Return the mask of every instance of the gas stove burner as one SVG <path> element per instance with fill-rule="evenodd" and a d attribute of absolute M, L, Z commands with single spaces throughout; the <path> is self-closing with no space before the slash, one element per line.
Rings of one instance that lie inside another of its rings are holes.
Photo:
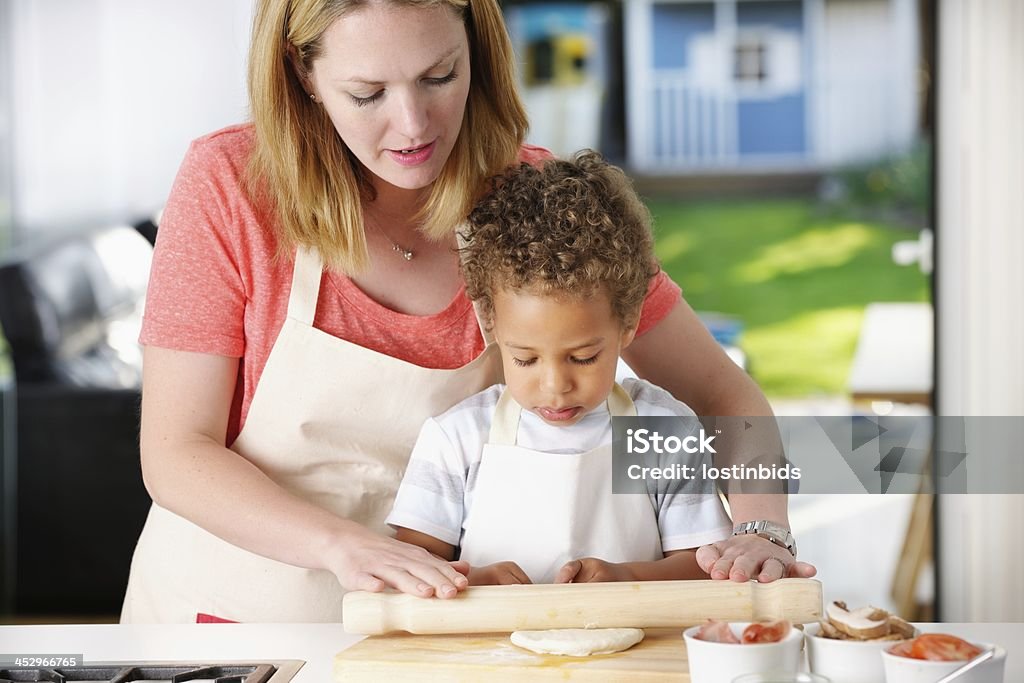
<path fill-rule="evenodd" d="M 0 683 L 40 682 L 61 683 L 97 682 L 122 683 L 137 681 L 150 681 L 164 683 L 285 683 L 293 677 L 305 662 L 298 660 L 280 660 L 271 662 L 238 662 L 176 663 L 136 662 L 86 663 L 81 666 L 48 668 L 44 667 L 0 668 Z"/>

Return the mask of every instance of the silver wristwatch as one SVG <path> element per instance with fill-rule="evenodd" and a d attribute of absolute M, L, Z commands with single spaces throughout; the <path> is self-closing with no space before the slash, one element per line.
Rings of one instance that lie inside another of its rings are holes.
<path fill-rule="evenodd" d="M 797 554 L 797 548 L 795 540 L 790 531 L 783 526 L 767 520 L 754 520 L 737 524 L 733 530 L 733 535 L 755 534 L 787 550 L 796 558 Z"/>

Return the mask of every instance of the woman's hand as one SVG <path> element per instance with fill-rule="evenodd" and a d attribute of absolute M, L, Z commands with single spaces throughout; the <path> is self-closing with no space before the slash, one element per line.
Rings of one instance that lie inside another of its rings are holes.
<path fill-rule="evenodd" d="M 332 545 L 330 568 L 345 589 L 378 592 L 388 587 L 420 597 L 452 598 L 469 585 L 467 575 L 470 566 L 464 562 L 450 562 L 442 559 L 421 547 L 380 535 L 352 522 L 345 521 L 347 528 Z"/>
<path fill-rule="evenodd" d="M 468 572 L 469 584 L 474 586 L 483 585 L 502 585 L 531 584 L 532 582 L 529 577 L 516 563 L 509 561 L 500 562 L 480 567 L 471 567 Z"/>
<path fill-rule="evenodd" d="M 698 548 L 696 555 L 696 560 L 701 569 L 717 580 L 730 579 L 737 582 L 745 582 L 755 577 L 760 583 L 768 583 L 784 577 L 810 578 L 816 574 L 816 568 L 809 563 L 797 561 L 789 551 L 759 536 L 753 535 L 741 535 L 732 537 Z"/>
<path fill-rule="evenodd" d="M 597 558 L 588 557 L 570 561 L 561 567 L 556 575 L 554 583 L 576 583 L 599 582 L 628 581 L 637 580 L 626 564 L 611 563 Z"/>

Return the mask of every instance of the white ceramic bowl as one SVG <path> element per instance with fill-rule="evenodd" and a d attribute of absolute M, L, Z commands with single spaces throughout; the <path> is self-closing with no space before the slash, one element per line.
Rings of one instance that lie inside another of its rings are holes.
<path fill-rule="evenodd" d="M 690 679 L 692 683 L 730 683 L 738 676 L 749 673 L 781 672 L 794 673 L 798 671 L 801 656 L 802 632 L 794 627 L 782 641 L 775 643 L 749 644 L 718 643 L 699 640 L 694 637 L 702 626 L 694 626 L 684 631 L 683 636 L 686 645 Z M 729 626 L 738 639 L 749 622 L 731 622 Z"/>
<path fill-rule="evenodd" d="M 892 654 L 887 651 L 882 652 L 886 683 L 932 683 L 963 665 L 964 661 L 945 662 L 915 659 Z M 996 652 L 994 657 L 957 678 L 958 683 L 1004 683 L 1004 676 L 1006 653 L 1004 648 L 995 645 Z M 973 643 L 983 649 L 993 648 L 991 644 Z"/>
<path fill-rule="evenodd" d="M 820 636 L 820 623 L 807 624 L 804 630 L 810 671 L 828 677 L 832 683 L 880 683 L 884 678 L 884 667 L 881 652 L 900 641 L 862 641 L 829 639 Z"/>

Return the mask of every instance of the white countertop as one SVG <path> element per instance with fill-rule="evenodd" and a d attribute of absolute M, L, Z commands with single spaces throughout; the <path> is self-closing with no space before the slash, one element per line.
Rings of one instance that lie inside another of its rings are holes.
<path fill-rule="evenodd" d="M 332 680 L 333 657 L 338 652 L 356 643 L 364 637 L 345 633 L 340 624 L 239 624 L 131 625 L 102 624 L 98 625 L 56 625 L 0 626 L 0 654 L 82 654 L 87 662 L 114 661 L 173 661 L 196 662 L 297 659 L 307 662 L 292 681 L 296 683 L 325 683 Z M 955 634 L 975 642 L 987 642 L 1001 645 L 1008 650 L 1005 681 L 1009 683 L 1024 681 L 1024 623 L 1000 624 L 958 624 L 931 623 L 918 625 L 924 631 L 941 631 Z"/>

